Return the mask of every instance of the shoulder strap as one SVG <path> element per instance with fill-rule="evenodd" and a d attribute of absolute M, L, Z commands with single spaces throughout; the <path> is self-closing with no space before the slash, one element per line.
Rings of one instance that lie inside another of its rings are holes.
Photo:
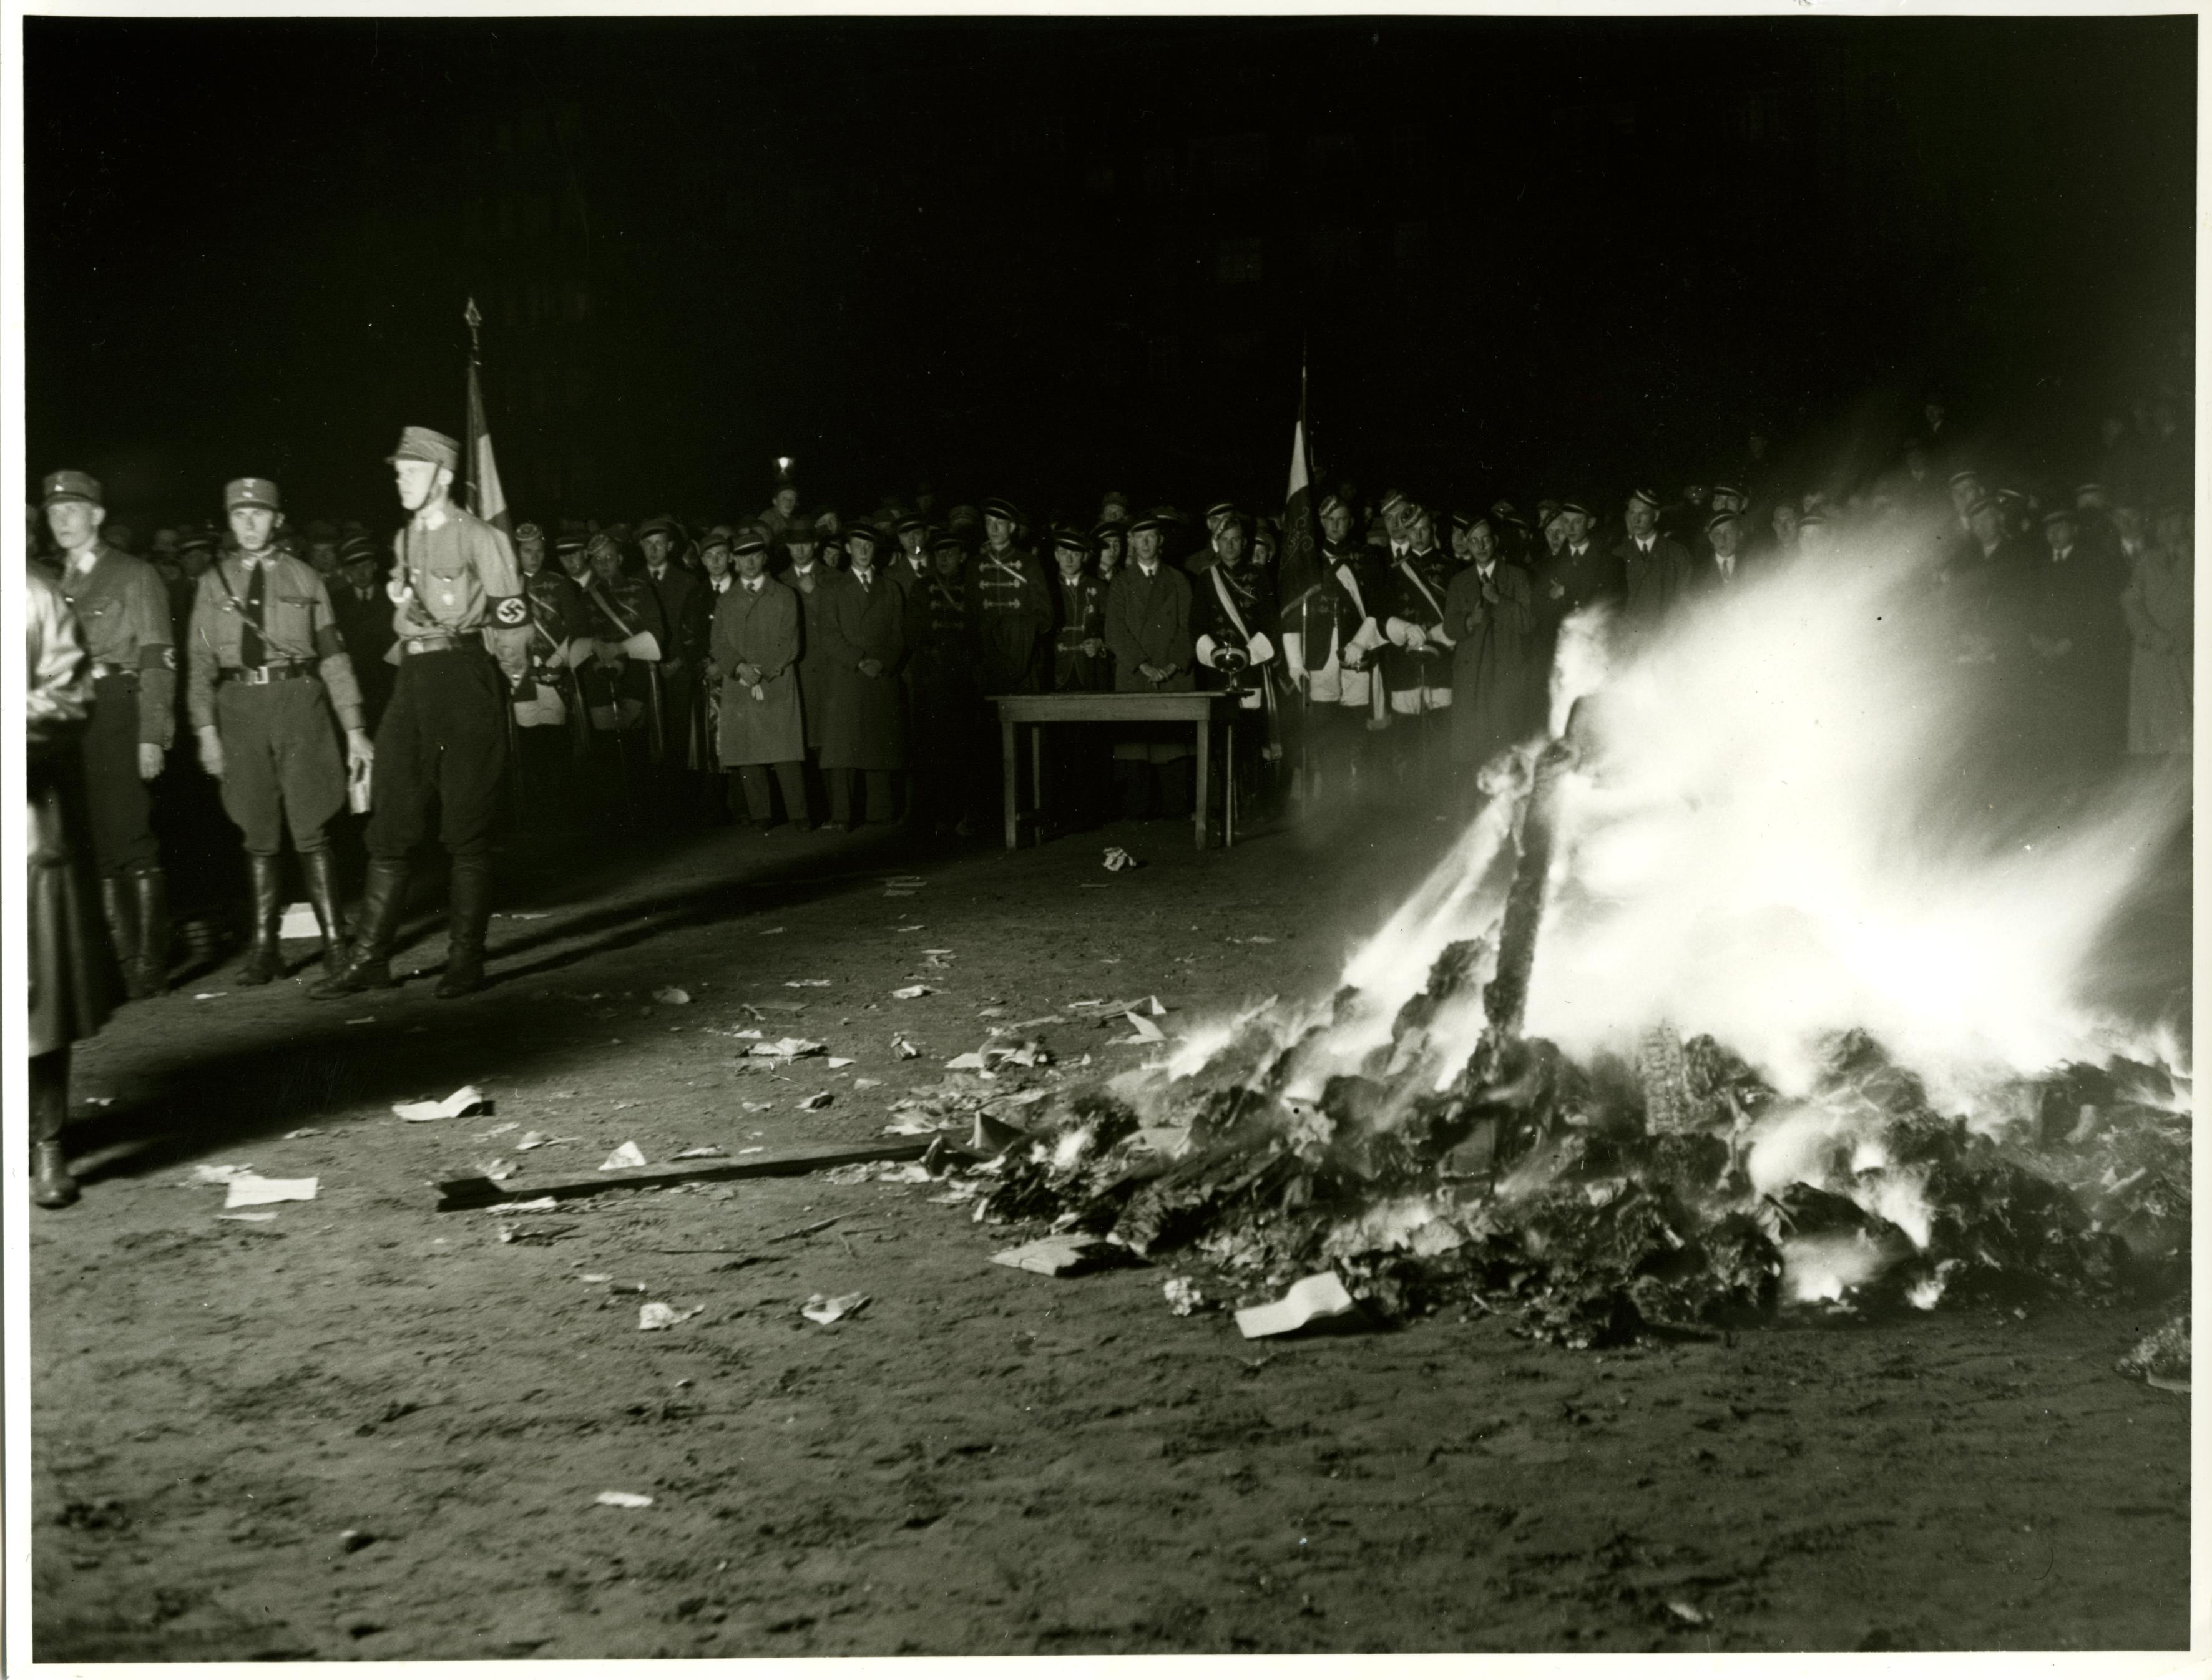
<path fill-rule="evenodd" d="M 1251 639 L 1251 634 L 1236 605 L 1227 587 L 1220 575 L 1220 567 L 1208 568 L 1217 596 L 1240 634 L 1249 642 Z"/>
<path fill-rule="evenodd" d="M 1443 609 L 1408 556 L 1399 560 L 1396 564 L 1414 584 L 1440 620 L 1443 616 Z"/>

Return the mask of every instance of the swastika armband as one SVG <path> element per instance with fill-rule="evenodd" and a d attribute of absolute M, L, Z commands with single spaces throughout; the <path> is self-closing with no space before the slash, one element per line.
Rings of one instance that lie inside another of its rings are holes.
<path fill-rule="evenodd" d="M 494 620 L 500 627 L 511 628 L 521 627 L 528 622 L 528 609 L 525 598 L 520 596 L 492 597 L 491 603 Z"/>

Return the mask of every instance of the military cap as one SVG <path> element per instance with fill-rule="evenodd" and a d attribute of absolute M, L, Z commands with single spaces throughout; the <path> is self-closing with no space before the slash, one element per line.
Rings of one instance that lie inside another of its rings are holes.
<path fill-rule="evenodd" d="M 950 549 L 965 552 L 967 545 L 964 538 L 956 531 L 947 531 L 936 536 L 930 546 L 933 553 L 941 553 Z"/>
<path fill-rule="evenodd" d="M 951 508 L 947 515 L 948 526 L 957 529 L 965 525 L 971 525 L 978 522 L 980 516 L 976 508 L 971 505 L 961 504 Z"/>
<path fill-rule="evenodd" d="M 734 537 L 730 544 L 732 557 L 755 554 L 764 554 L 769 547 L 764 535 L 755 526 Z"/>
<path fill-rule="evenodd" d="M 881 547 L 884 540 L 883 535 L 872 526 L 862 524 L 852 526 L 842 533 L 842 540 L 848 547 L 855 543 L 866 543 L 872 549 Z M 833 543 L 838 539 L 832 537 Z"/>
<path fill-rule="evenodd" d="M 982 502 L 981 510 L 983 517 L 1002 519 L 1017 525 L 1021 523 L 1020 512 L 1017 506 L 1010 501 L 1002 498 L 991 498 Z"/>
<path fill-rule="evenodd" d="M 215 540 L 211 533 L 203 527 L 191 526 L 179 532 L 178 548 L 179 554 L 197 549 L 211 549 L 215 545 Z M 345 550 L 341 550 L 342 564 L 344 561 Z"/>
<path fill-rule="evenodd" d="M 1158 514 L 1148 513 L 1127 524 L 1126 528 L 1129 535 L 1133 537 L 1139 532 L 1149 531 L 1157 534 L 1164 532 L 1167 526 L 1168 522 Z"/>
<path fill-rule="evenodd" d="M 363 533 L 344 537 L 338 545 L 338 563 L 343 567 L 362 562 L 375 563 L 381 558 L 375 541 Z"/>
<path fill-rule="evenodd" d="M 2092 495 L 2102 495 L 2106 494 L 2106 487 L 2101 483 L 2093 481 L 2081 483 L 2075 487 L 2073 493 L 2077 500 Z"/>
<path fill-rule="evenodd" d="M 1720 482 L 1711 486 L 1711 493 L 1716 495 L 1726 494 L 1748 500 L 1747 494 L 1741 486 L 1729 482 Z"/>
<path fill-rule="evenodd" d="M 1799 521 L 1800 531 L 1815 527 L 1826 528 L 1831 523 L 1828 515 L 1817 507 L 1802 514 Z M 1974 508 L 1969 510 L 1970 513 L 1985 505 L 1995 506 L 1994 502 L 1985 498 L 1973 505 Z"/>
<path fill-rule="evenodd" d="M 514 539 L 517 543 L 529 542 L 542 542 L 545 539 L 543 529 L 535 522 L 525 522 L 515 528 Z"/>
<path fill-rule="evenodd" d="M 1087 555 L 1093 550 L 1093 541 L 1088 533 L 1069 525 L 1054 526 L 1052 534 L 1052 542 L 1054 549 L 1065 548 L 1078 550 Z"/>
<path fill-rule="evenodd" d="M 895 528 L 895 534 L 901 537 L 912 531 L 920 531 L 927 534 L 930 528 L 928 521 L 916 515 L 910 515 L 897 520 Z"/>
<path fill-rule="evenodd" d="M 1662 505 L 1654 492 L 1649 489 L 1638 488 L 1631 491 L 1631 500 L 1642 502 L 1656 512 Z"/>
<path fill-rule="evenodd" d="M 555 541 L 556 554 L 565 555 L 582 552 L 586 545 L 586 538 L 581 532 L 565 531 Z"/>
<path fill-rule="evenodd" d="M 2029 502 L 2029 498 L 2021 491 L 2008 487 L 2000 487 L 1994 493 L 1996 499 L 2002 502 L 2024 504 Z"/>
<path fill-rule="evenodd" d="M 726 528 L 716 527 L 704 533 L 699 540 L 700 551 L 702 555 L 708 550 L 717 548 L 729 548 L 732 542 L 732 535 Z"/>
<path fill-rule="evenodd" d="M 1709 535 L 1722 525 L 1737 522 L 1742 516 L 1735 510 L 1724 510 L 1712 515 L 1705 524 L 1704 529 Z"/>
<path fill-rule="evenodd" d="M 51 506 L 58 502 L 74 500 L 99 505 L 104 504 L 104 491 L 100 482 L 88 474 L 74 470 L 60 470 L 46 475 L 41 486 L 42 506 Z"/>
<path fill-rule="evenodd" d="M 423 460 L 450 470 L 458 468 L 461 446 L 456 440 L 428 428 L 409 426 L 404 428 L 399 441 L 388 462 L 394 463 L 403 460 Z"/>
<path fill-rule="evenodd" d="M 1964 483 L 1978 482 L 1978 474 L 1972 469 L 1963 469 L 1953 473 L 1947 482 L 1948 486 L 1954 488 Z"/>
<path fill-rule="evenodd" d="M 1256 555 L 1262 549 L 1279 550 L 1281 545 L 1280 533 L 1272 521 L 1262 520 L 1256 523 L 1252 536 L 1253 551 Z"/>
<path fill-rule="evenodd" d="M 1386 516 L 1395 510 L 1411 507 L 1410 500 L 1402 491 L 1393 489 L 1386 494 L 1377 510 L 1379 513 Z"/>
<path fill-rule="evenodd" d="M 1334 511 L 1340 510 L 1350 512 L 1349 505 L 1340 494 L 1333 492 L 1322 496 L 1316 512 L 1318 516 L 1325 516 Z"/>
<path fill-rule="evenodd" d="M 646 537 L 657 533 L 667 536 L 673 541 L 682 540 L 684 534 L 681 526 L 671 517 L 664 514 L 654 516 L 642 522 L 635 532 L 636 538 L 641 542 Z"/>
<path fill-rule="evenodd" d="M 2053 507 L 2043 514 L 2041 523 L 2046 528 L 2057 523 L 2079 524 L 2076 510 L 2069 506 L 2060 505 Z"/>
<path fill-rule="evenodd" d="M 241 506 L 254 506 L 274 512 L 281 510 L 281 501 L 277 486 L 270 480 L 256 477 L 246 477 L 228 482 L 224 488 L 223 500 L 226 512 Z"/>
<path fill-rule="evenodd" d="M 1558 512 L 1562 514 L 1577 514 L 1588 520 L 1594 518 L 1588 507 L 1578 500 L 1571 500 L 1561 502 L 1559 506 Z"/>
<path fill-rule="evenodd" d="M 1516 511 L 1513 511 L 1510 509 L 1502 516 L 1504 522 L 1523 532 L 1528 531 L 1530 528 L 1529 521 Z"/>
<path fill-rule="evenodd" d="M 1517 511 L 1510 500 L 1502 498 L 1491 505 L 1490 512 L 1495 517 L 1510 521 L 1518 519 Z"/>
<path fill-rule="evenodd" d="M 1095 547 L 1102 549 L 1109 543 L 1120 542 L 1125 538 L 1128 529 L 1126 521 L 1103 520 L 1092 528 L 1090 536 Z"/>
<path fill-rule="evenodd" d="M 1238 510 L 1233 501 L 1224 500 L 1215 503 L 1207 508 L 1204 517 L 1208 531 L 1218 531 L 1222 525 L 1240 517 Z"/>

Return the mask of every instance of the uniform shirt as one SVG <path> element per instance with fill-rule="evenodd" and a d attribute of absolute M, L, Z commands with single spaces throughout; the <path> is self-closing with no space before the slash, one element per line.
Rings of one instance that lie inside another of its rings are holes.
<path fill-rule="evenodd" d="M 478 633 L 512 678 L 521 679 L 532 634 L 519 567 L 511 543 L 502 531 L 448 502 L 418 513 L 395 537 L 395 579 L 413 587 L 413 602 L 398 608 L 393 626 L 399 638 Z"/>
<path fill-rule="evenodd" d="M 61 593 L 76 612 L 87 655 L 100 667 L 138 676 L 139 742 L 167 749 L 173 742 L 175 689 L 175 658 L 167 592 L 158 573 L 145 562 L 102 543 L 68 558 L 58 582 Z"/>
<path fill-rule="evenodd" d="M 283 550 L 265 551 L 257 562 L 265 575 L 259 626 L 268 663 L 319 661 L 321 678 L 343 725 L 349 731 L 363 727 L 362 697 L 324 580 L 311 567 Z M 200 577 L 189 638 L 188 704 L 194 728 L 216 726 L 215 691 L 223 671 L 244 669 L 240 646 L 255 561 L 234 550 Z"/>
<path fill-rule="evenodd" d="M 582 593 L 574 580 L 563 573 L 547 567 L 527 576 L 522 580 L 532 628 L 527 654 L 537 682 L 556 683 L 568 666 L 568 651 L 571 641 L 589 633 Z"/>

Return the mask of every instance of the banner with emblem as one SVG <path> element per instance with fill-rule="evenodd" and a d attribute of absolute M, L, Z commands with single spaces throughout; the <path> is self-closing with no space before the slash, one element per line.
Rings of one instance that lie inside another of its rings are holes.
<path fill-rule="evenodd" d="M 512 537 L 512 521 L 497 469 L 483 392 L 480 364 L 480 331 L 482 318 L 472 297 L 468 301 L 465 317 L 471 334 L 471 349 L 468 372 L 465 505 L 476 515 Z"/>

